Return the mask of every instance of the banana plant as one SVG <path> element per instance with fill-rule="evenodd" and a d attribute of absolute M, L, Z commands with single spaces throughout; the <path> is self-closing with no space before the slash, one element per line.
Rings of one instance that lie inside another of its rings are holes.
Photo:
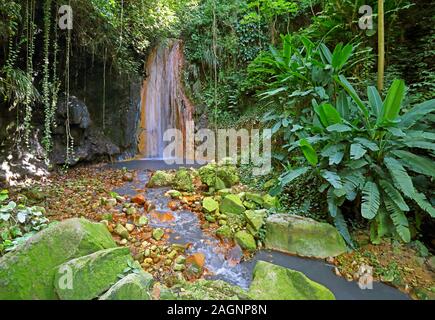
<path fill-rule="evenodd" d="M 352 244 L 341 207 L 345 201 L 354 201 L 360 209 L 361 216 L 370 222 L 372 242 L 377 243 L 385 235 L 396 235 L 405 242 L 410 242 L 411 236 L 408 218 L 412 213 L 412 204 L 434 218 L 435 209 L 426 196 L 413 181 L 413 175 L 419 175 L 429 181 L 435 177 L 435 164 L 433 160 L 435 149 L 435 133 L 431 126 L 419 120 L 435 110 L 435 100 L 431 100 L 415 106 L 406 112 L 402 110 L 405 93 L 405 83 L 401 80 L 395 80 L 387 92 L 386 98 L 382 100 L 379 93 L 375 87 L 367 87 L 368 101 L 363 101 L 349 82 L 342 76 L 337 76 L 335 80 L 351 98 L 341 94 L 335 105 L 328 103 L 318 105 L 313 101 L 313 105 L 318 121 L 314 121 L 307 137 L 294 142 L 292 148 L 299 147 L 304 157 L 306 165 L 286 172 L 280 177 L 280 184 L 272 191 L 277 193 L 287 184 L 302 175 L 308 173 L 321 176 L 325 182 L 319 190 L 327 194 L 328 211 L 346 241 Z"/>

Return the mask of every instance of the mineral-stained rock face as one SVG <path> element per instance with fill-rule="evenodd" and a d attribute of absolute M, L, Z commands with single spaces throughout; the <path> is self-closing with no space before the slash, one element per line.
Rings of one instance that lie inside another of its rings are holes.
<path fill-rule="evenodd" d="M 328 289 L 320 284 L 313 281 L 300 272 L 282 267 L 263 261 L 258 261 L 254 269 L 253 280 L 249 289 L 249 294 L 251 298 L 258 300 L 335 300 L 333 293 Z"/>
<path fill-rule="evenodd" d="M 0 259 L 0 300 L 5 299 L 57 299 L 53 284 L 54 277 L 56 272 L 55 268 L 64 263 L 72 259 L 104 249 L 116 247 L 116 245 L 106 227 L 102 224 L 96 223 L 92 223 L 84 219 L 71 219 L 51 226 L 35 235 L 15 251 L 7 254 Z"/>
<path fill-rule="evenodd" d="M 119 280 L 118 275 L 122 273 L 128 267 L 128 263 L 133 261 L 128 248 L 111 248 L 109 249 L 101 250 L 94 253 L 71 260 L 63 264 L 56 268 L 54 283 L 58 296 L 63 300 L 87 300 L 96 298 L 107 290 Z M 72 279 L 69 287 L 67 276 L 70 272 Z"/>
<path fill-rule="evenodd" d="M 347 251 L 347 248 L 343 239 L 338 232 L 333 226 L 326 223 L 321 223 L 311 219 L 295 215 L 285 214 L 273 214 L 266 221 L 266 233 L 265 244 L 266 248 L 304 256 L 322 258 L 337 256 Z"/>
<path fill-rule="evenodd" d="M 74 141 L 74 156 L 69 159 L 69 164 L 74 165 L 81 161 L 92 161 L 104 159 L 109 159 L 120 154 L 120 149 L 95 126 L 93 125 L 86 105 L 81 101 L 75 97 L 71 96 L 68 103 L 70 130 Z M 57 126 L 53 138 L 54 143 L 53 150 L 51 154 L 51 160 L 56 164 L 60 165 L 66 162 L 66 154 L 67 146 L 65 145 L 66 137 L 65 126 Z M 58 123 L 64 124 L 67 120 L 67 111 L 65 99 L 60 99 L 58 105 L 56 117 Z"/>

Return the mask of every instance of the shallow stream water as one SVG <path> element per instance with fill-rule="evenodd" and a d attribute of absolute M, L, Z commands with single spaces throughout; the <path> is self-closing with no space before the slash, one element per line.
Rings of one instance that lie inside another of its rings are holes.
<path fill-rule="evenodd" d="M 396 289 L 382 283 L 374 282 L 372 290 L 361 290 L 356 282 L 350 282 L 345 279 L 334 274 L 333 267 L 324 260 L 302 258 L 268 250 L 261 250 L 250 260 L 236 264 L 232 262 L 241 257 L 241 250 L 237 247 L 231 250 L 232 259 L 227 259 L 229 255 L 222 252 L 220 241 L 211 235 L 206 234 L 200 227 L 200 222 L 196 214 L 190 211 L 181 210 L 172 212 L 174 220 L 164 222 L 156 217 L 151 216 L 149 222 L 152 227 L 170 228 L 174 232 L 170 234 L 169 243 L 190 244 L 187 254 L 202 253 L 205 257 L 205 266 L 212 275 L 207 276 L 212 279 L 220 279 L 239 286 L 245 289 L 249 287 L 252 277 L 252 272 L 256 262 L 260 260 L 268 261 L 278 265 L 302 272 L 311 279 L 322 284 L 331 290 L 338 299 L 358 300 L 363 299 L 395 299 L 402 300 L 409 299 L 408 296 Z M 126 183 L 123 187 L 113 190 L 119 194 L 133 196 L 137 193 L 136 189 L 143 189 L 149 178 L 150 170 L 169 169 L 162 161 L 132 161 L 116 163 L 111 167 L 132 169 L 137 170 L 137 178 L 134 182 Z M 160 215 L 172 210 L 168 207 L 169 199 L 163 195 L 169 188 L 160 188 L 156 189 L 147 189 L 144 196 L 156 205 L 156 212 Z"/>

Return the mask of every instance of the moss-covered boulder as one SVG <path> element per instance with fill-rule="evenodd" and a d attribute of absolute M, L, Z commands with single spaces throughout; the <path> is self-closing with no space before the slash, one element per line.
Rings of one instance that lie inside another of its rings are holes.
<path fill-rule="evenodd" d="M 242 214 L 246 209 L 243 204 L 242 201 L 239 196 L 234 194 L 230 194 L 230 195 L 225 196 L 222 200 L 220 204 L 220 212 L 225 214 L 229 213 L 238 214 Z"/>
<path fill-rule="evenodd" d="M 33 300 L 52 300 L 58 298 L 54 289 L 53 282 L 56 271 L 56 267 L 72 259 L 104 249 L 117 247 L 105 225 L 98 223 L 93 223 L 83 219 L 70 219 L 50 226 L 32 237 L 15 251 L 7 254 L 0 259 L 0 300 L 18 300 L 22 299 Z"/>
<path fill-rule="evenodd" d="M 131 273 L 120 280 L 114 285 L 104 294 L 98 299 L 102 300 L 151 300 L 151 294 L 152 288 L 154 284 L 154 280 L 151 274 L 141 271 L 135 273 Z"/>
<path fill-rule="evenodd" d="M 229 163 L 222 163 L 218 165 L 216 164 L 208 164 L 205 166 L 201 167 L 198 171 L 201 180 L 203 184 L 205 184 L 211 188 L 218 190 L 229 188 L 238 183 L 240 179 L 239 178 L 237 168 L 233 165 Z"/>
<path fill-rule="evenodd" d="M 207 280 L 201 279 L 191 283 L 182 281 L 184 282 L 178 284 L 171 288 L 171 291 L 177 293 L 177 299 L 182 300 L 248 300 L 249 298 L 248 294 L 241 288 L 220 280 Z"/>
<path fill-rule="evenodd" d="M 190 192 L 194 190 L 193 181 L 192 177 L 190 173 L 187 169 L 183 168 L 180 168 L 176 173 L 172 181 L 172 186 L 178 190 L 182 191 L 186 191 Z"/>
<path fill-rule="evenodd" d="M 265 219 L 267 215 L 267 210 L 248 210 L 244 212 L 245 217 L 248 224 L 248 229 L 251 233 L 252 235 L 256 236 L 264 224 L 265 223 Z"/>
<path fill-rule="evenodd" d="M 264 202 L 263 197 L 262 195 L 255 193 L 250 192 L 246 192 L 245 195 L 245 197 L 246 201 L 250 201 L 255 203 L 261 206 L 262 206 Z"/>
<path fill-rule="evenodd" d="M 214 213 L 219 207 L 219 203 L 211 197 L 205 197 L 202 202 L 202 206 L 205 212 L 208 213 Z"/>
<path fill-rule="evenodd" d="M 228 225 L 224 225 L 220 227 L 216 230 L 216 235 L 222 239 L 231 239 L 232 237 L 232 233 L 231 229 Z"/>
<path fill-rule="evenodd" d="M 279 201 L 277 197 L 274 197 L 268 194 L 267 194 L 263 196 L 263 202 L 262 206 L 267 209 L 278 208 L 279 206 Z"/>
<path fill-rule="evenodd" d="M 263 261 L 258 261 L 254 269 L 252 282 L 249 289 L 249 293 L 250 297 L 256 300 L 335 300 L 335 297 L 331 291 L 322 285 L 313 281 L 300 272 L 279 266 Z"/>
<path fill-rule="evenodd" d="M 249 232 L 243 230 L 237 232 L 234 237 L 235 241 L 239 244 L 241 248 L 247 250 L 251 251 L 255 251 L 257 247 L 256 242 L 254 238 Z"/>
<path fill-rule="evenodd" d="M 113 248 L 109 249 L 101 250 L 91 254 L 71 260 L 57 267 L 55 272 L 54 285 L 59 298 L 63 300 L 88 300 L 93 299 L 99 296 L 111 287 L 115 283 L 119 280 L 118 275 L 122 273 L 133 261 L 130 252 L 128 248 Z M 71 285 L 68 285 L 68 277 L 71 276 Z"/>
<path fill-rule="evenodd" d="M 152 176 L 149 181 L 147 185 L 150 188 L 168 187 L 172 184 L 174 176 L 170 173 L 163 171 L 157 170 Z"/>
<path fill-rule="evenodd" d="M 348 250 L 343 239 L 336 229 L 330 224 L 318 222 L 312 219 L 290 214 L 275 214 L 266 219 L 266 231 L 265 244 L 266 248 L 285 252 L 302 256 L 322 258 L 338 256 Z"/>

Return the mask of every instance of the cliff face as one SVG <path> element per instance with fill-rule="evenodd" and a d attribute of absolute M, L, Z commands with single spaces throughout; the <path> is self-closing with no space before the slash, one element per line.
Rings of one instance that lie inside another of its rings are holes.
<path fill-rule="evenodd" d="M 142 89 L 141 102 L 141 115 L 138 135 L 139 137 L 139 156 L 145 158 L 162 158 L 164 149 L 166 144 L 163 140 L 164 132 L 168 129 L 179 129 L 183 134 L 183 138 L 186 134 L 186 125 L 187 121 L 192 121 L 194 109 L 193 106 L 185 95 L 182 83 L 182 72 L 184 60 L 182 42 L 178 40 L 170 40 L 168 44 L 162 44 L 153 49 L 148 59 L 146 66 L 146 73 L 147 77 L 144 81 Z"/>

